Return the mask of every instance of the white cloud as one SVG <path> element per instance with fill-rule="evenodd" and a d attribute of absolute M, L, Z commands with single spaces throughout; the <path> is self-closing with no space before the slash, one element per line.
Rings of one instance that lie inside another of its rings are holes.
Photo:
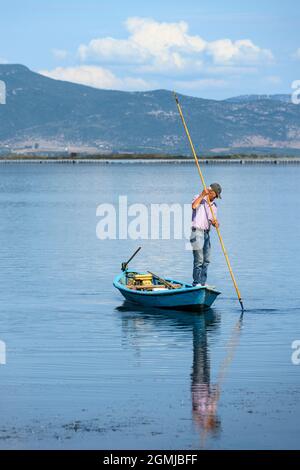
<path fill-rule="evenodd" d="M 68 55 L 68 51 L 61 49 L 52 49 L 52 53 L 55 59 L 60 60 L 64 60 Z"/>
<path fill-rule="evenodd" d="M 142 90 L 151 89 L 153 85 L 140 78 L 129 77 L 119 78 L 113 74 L 110 70 L 100 67 L 95 66 L 81 65 L 83 66 L 71 67 L 58 67 L 52 70 L 41 70 L 39 73 L 51 78 L 91 86 L 97 88 L 108 89 L 131 90 Z"/>
<path fill-rule="evenodd" d="M 186 67 L 186 59 L 189 54 L 203 51 L 205 47 L 205 41 L 196 36 L 191 36 L 187 34 L 188 26 L 185 22 L 175 23 L 158 23 L 151 19 L 137 18 L 129 18 L 126 22 L 126 27 L 130 34 L 128 39 L 115 39 L 110 37 L 104 38 L 94 39 L 87 45 L 81 45 L 78 50 L 79 55 L 82 60 L 92 59 L 103 61 L 142 65 L 148 66 L 148 71 L 152 70 L 171 69 L 182 69 Z"/>
<path fill-rule="evenodd" d="M 207 48 L 208 52 L 212 57 L 215 64 L 250 64 L 248 65 L 256 64 L 262 61 L 273 61 L 273 55 L 271 51 L 267 49 L 262 49 L 254 44 L 251 40 L 247 39 L 232 41 L 229 39 L 222 39 L 220 40 L 214 41 L 208 44 Z"/>
<path fill-rule="evenodd" d="M 293 55 L 292 54 L 293 58 L 298 59 L 300 59 L 300 49 L 299 47 Z"/>
<path fill-rule="evenodd" d="M 247 76 L 251 75 L 255 75 L 259 72 L 258 71 L 257 67 L 253 66 L 254 65 L 250 66 L 243 65 L 245 66 L 225 65 L 207 65 L 202 71 L 203 74 L 214 76 L 225 76 L 223 75 L 229 76 L 227 75 L 234 76 L 241 76 L 246 74 Z"/>
<path fill-rule="evenodd" d="M 184 81 L 185 80 L 176 81 L 175 84 L 176 88 L 180 89 L 197 90 L 221 88 L 227 87 L 229 85 L 228 84 L 225 80 L 221 79 L 208 78 L 206 79 L 200 79 Z"/>
<path fill-rule="evenodd" d="M 238 65 L 250 65 L 272 61 L 273 57 L 271 50 L 261 48 L 248 39 L 242 39 L 235 41 L 228 39 L 221 39 L 209 42 L 198 35 L 189 35 L 188 24 L 182 21 L 175 23 L 160 22 L 147 18 L 133 17 L 126 20 L 125 25 L 129 34 L 126 39 L 118 39 L 110 37 L 92 39 L 87 45 L 83 44 L 77 50 L 82 61 L 93 60 L 103 62 L 141 66 L 141 70 L 145 72 L 162 72 L 163 70 L 186 71 L 191 65 L 199 70 L 202 66 L 204 61 L 217 65 L 233 66 Z"/>
<path fill-rule="evenodd" d="M 281 77 L 274 75 L 270 75 L 272 76 L 267 76 L 265 79 L 267 82 L 273 85 L 277 85 L 281 83 L 282 82 Z"/>
<path fill-rule="evenodd" d="M 8 63 L 7 59 L 0 57 L 0 64 L 8 64 Z"/>

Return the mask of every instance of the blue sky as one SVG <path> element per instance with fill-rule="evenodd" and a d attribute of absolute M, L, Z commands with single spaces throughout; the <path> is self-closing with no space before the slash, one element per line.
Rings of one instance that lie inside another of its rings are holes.
<path fill-rule="evenodd" d="M 74 0 L 11 0 L 1 6 L 0 62 L 20 63 L 54 78 L 64 79 L 102 88 L 138 90 L 165 88 L 192 95 L 220 99 L 241 94 L 264 93 L 291 93 L 291 82 L 300 78 L 300 3 L 295 0 L 277 1 L 262 0 L 258 3 L 232 0 L 186 0 L 182 1 L 170 0 L 143 2 L 135 0 L 118 1 Z"/>

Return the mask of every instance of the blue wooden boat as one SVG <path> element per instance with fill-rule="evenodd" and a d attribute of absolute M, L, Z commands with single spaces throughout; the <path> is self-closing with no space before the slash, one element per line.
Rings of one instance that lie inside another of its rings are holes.
<path fill-rule="evenodd" d="M 138 276 L 146 276 L 150 273 L 141 273 L 134 271 L 128 271 L 126 268 L 122 273 L 115 277 L 113 284 L 117 288 L 127 301 L 149 307 L 183 310 L 199 310 L 210 307 L 220 293 L 212 287 L 204 286 L 196 286 L 171 279 L 163 279 L 153 274 L 151 284 L 147 286 L 136 286 L 132 284 L 132 279 Z"/>

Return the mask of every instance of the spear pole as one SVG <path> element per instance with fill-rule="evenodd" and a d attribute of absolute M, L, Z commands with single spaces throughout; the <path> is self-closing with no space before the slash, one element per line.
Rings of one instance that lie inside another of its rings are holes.
<path fill-rule="evenodd" d="M 205 190 L 207 187 L 201 170 L 196 152 L 184 117 L 182 111 L 178 98 L 174 91 L 174 96 L 179 113 L 191 148 L 202 184 Z M 216 224 L 215 226 L 221 246 L 222 250 L 224 254 L 229 271 L 232 281 L 234 285 L 241 308 L 243 313 L 244 309 L 242 298 L 235 278 L 223 240 L 218 225 Z M 216 217 L 210 201 L 209 196 L 207 196 L 207 199 L 214 223 L 218 223 Z"/>

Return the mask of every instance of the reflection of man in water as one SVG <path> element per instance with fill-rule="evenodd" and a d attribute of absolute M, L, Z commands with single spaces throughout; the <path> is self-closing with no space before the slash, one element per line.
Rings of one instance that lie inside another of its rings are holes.
<path fill-rule="evenodd" d="M 194 422 L 205 431 L 216 432 L 220 429 L 220 422 L 217 416 L 217 405 L 219 394 L 218 388 L 210 386 L 210 366 L 208 354 L 206 329 L 205 320 L 205 316 L 196 318 L 193 327 L 193 365 L 191 377 L 192 381 L 191 389 L 192 393 L 192 409 Z"/>
<path fill-rule="evenodd" d="M 171 327 L 178 326 L 181 332 L 184 326 L 193 332 L 193 361 L 191 379 L 191 387 L 193 418 L 195 423 L 205 432 L 212 432 L 216 433 L 220 428 L 220 422 L 217 416 L 217 406 L 219 395 L 218 389 L 210 385 L 210 365 L 208 356 L 207 337 L 206 330 L 208 326 L 212 329 L 217 327 L 218 323 L 217 316 L 210 311 L 199 315 L 189 315 L 170 310 L 166 316 L 166 311 L 157 309 L 152 315 L 148 312 L 146 316 L 140 311 L 140 307 L 136 307 L 139 313 L 137 316 L 133 313 L 130 317 L 122 316 L 122 323 L 123 332 L 130 341 L 131 345 L 134 346 L 138 354 L 142 344 L 152 332 L 150 324 L 154 323 L 156 328 L 162 322 L 167 322 L 169 332 Z M 122 307 L 120 310 L 125 311 L 134 312 L 132 305 Z"/>

